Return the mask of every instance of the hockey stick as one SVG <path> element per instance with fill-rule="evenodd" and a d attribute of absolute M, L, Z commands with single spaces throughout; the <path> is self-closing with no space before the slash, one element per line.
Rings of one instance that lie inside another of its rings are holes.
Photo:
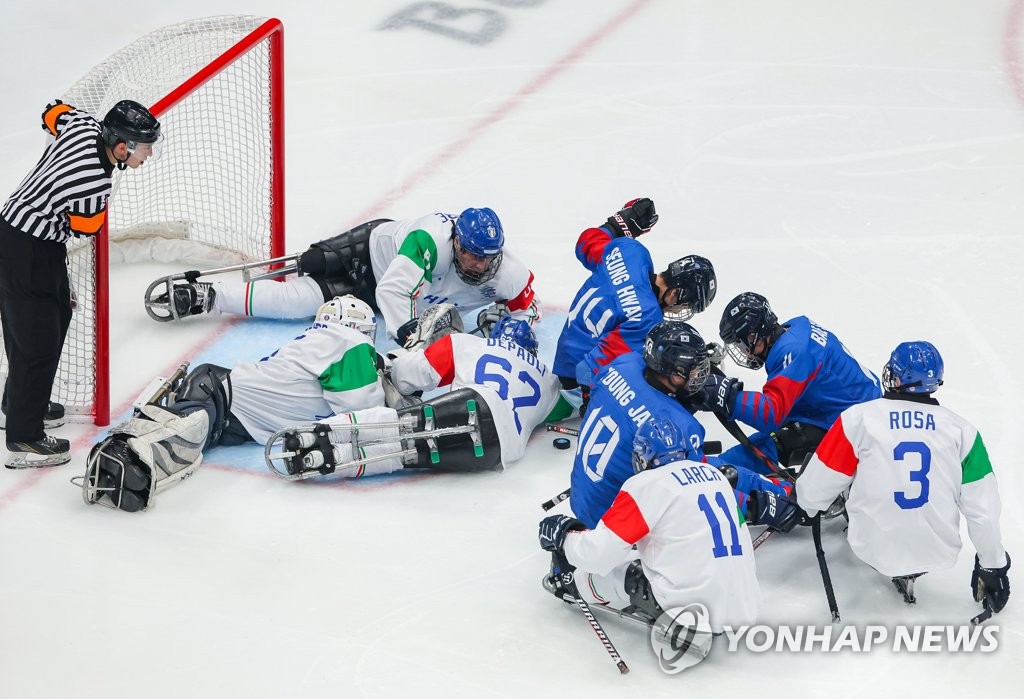
<path fill-rule="evenodd" d="M 571 490 L 571 488 L 568 488 L 557 495 L 541 504 L 543 511 L 548 511 L 560 503 L 569 498 Z"/>
<path fill-rule="evenodd" d="M 796 474 L 790 469 L 779 464 L 775 464 L 767 455 L 752 443 L 749 438 L 738 425 L 735 420 L 730 420 L 723 417 L 715 411 L 715 416 L 727 431 L 743 446 L 757 458 L 768 467 L 770 471 L 780 477 L 795 482 L 796 478 Z"/>
<path fill-rule="evenodd" d="M 752 541 L 752 546 L 754 550 L 755 550 L 761 546 L 764 543 L 774 534 L 774 530 L 770 529 L 766 529 Z"/>
<path fill-rule="evenodd" d="M 983 611 L 974 617 L 970 621 L 970 625 L 973 627 L 978 625 L 986 621 L 991 617 L 993 612 L 990 607 L 986 606 Z"/>
<path fill-rule="evenodd" d="M 812 531 L 812 536 L 815 548 L 822 580 L 825 590 L 827 600 L 832 617 L 833 624 L 840 622 L 840 616 L 836 599 L 823 549 L 821 540 L 820 519 L 820 513 L 814 517 L 811 525 Z"/>
<path fill-rule="evenodd" d="M 556 424 L 549 424 L 546 425 L 547 431 L 557 432 L 571 436 L 579 436 L 579 429 L 571 428 Z"/>
<path fill-rule="evenodd" d="M 594 615 L 586 601 L 582 598 L 575 583 L 573 572 L 568 571 L 560 574 L 561 582 L 574 602 L 581 611 L 609 655 L 616 664 L 621 675 L 629 673 L 629 668 L 619 654 L 604 630 Z"/>

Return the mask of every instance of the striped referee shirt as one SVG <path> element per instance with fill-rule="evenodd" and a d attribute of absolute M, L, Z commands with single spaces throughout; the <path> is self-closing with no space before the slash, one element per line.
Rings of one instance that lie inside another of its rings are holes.
<path fill-rule="evenodd" d="M 105 220 L 107 203 L 111 190 L 113 165 L 107 157 L 101 137 L 101 126 L 93 116 L 58 100 L 47 105 L 42 116 L 43 130 L 55 138 L 48 145 L 40 160 L 7 201 L 0 214 L 6 222 L 15 228 L 43 240 L 65 243 L 73 236 L 91 236 L 99 232 Z"/>

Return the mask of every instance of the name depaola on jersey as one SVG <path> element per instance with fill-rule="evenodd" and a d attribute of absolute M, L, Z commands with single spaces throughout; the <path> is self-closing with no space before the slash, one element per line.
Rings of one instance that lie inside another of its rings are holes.
<path fill-rule="evenodd" d="M 493 339 L 489 338 L 487 341 L 487 347 L 497 346 L 511 353 L 515 354 L 517 358 L 525 362 L 537 370 L 541 376 L 547 375 L 547 367 L 534 355 L 526 350 L 517 343 L 499 339 Z"/>
<path fill-rule="evenodd" d="M 636 397 L 636 393 L 625 378 L 614 368 L 609 368 L 600 383 L 608 388 L 609 393 L 616 399 L 620 406 L 627 407 Z M 651 417 L 651 413 L 644 403 L 631 407 L 626 412 L 637 426 L 641 426 Z"/>

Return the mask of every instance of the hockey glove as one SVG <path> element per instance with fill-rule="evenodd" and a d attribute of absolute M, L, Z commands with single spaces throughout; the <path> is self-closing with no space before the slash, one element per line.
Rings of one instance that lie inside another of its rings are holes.
<path fill-rule="evenodd" d="M 995 613 L 1000 612 L 1007 603 L 1010 593 L 1010 587 L 1007 573 L 1010 567 L 1010 558 L 1007 552 L 1005 566 L 993 569 L 981 567 L 977 554 L 971 581 L 972 591 L 975 601 L 982 602 L 984 607 Z"/>
<path fill-rule="evenodd" d="M 726 420 L 730 419 L 737 393 L 743 389 L 743 382 L 737 379 L 712 372 L 698 394 L 697 405 L 698 409 L 712 411 Z"/>
<path fill-rule="evenodd" d="M 415 337 L 419 322 L 418 318 L 413 318 L 399 327 L 396 332 L 397 343 L 403 347 L 407 348 L 411 337 Z"/>
<path fill-rule="evenodd" d="M 581 531 L 586 529 L 585 525 L 579 520 L 565 515 L 554 515 L 544 518 L 539 525 L 539 542 L 542 549 L 552 552 L 561 552 L 563 548 L 565 539 L 569 531 Z"/>
<path fill-rule="evenodd" d="M 714 342 L 709 342 L 706 346 L 707 351 L 710 364 L 714 367 L 719 368 L 725 357 L 725 351 L 723 346 Z"/>
<path fill-rule="evenodd" d="M 613 237 L 622 237 L 635 238 L 650 231 L 657 222 L 658 218 L 653 201 L 648 198 L 640 198 L 628 202 L 623 209 L 607 219 L 607 224 Z"/>
<path fill-rule="evenodd" d="M 494 327 L 501 318 L 510 315 L 508 307 L 503 303 L 495 303 L 481 310 L 477 317 L 477 322 L 478 330 L 483 338 L 489 338 Z"/>
<path fill-rule="evenodd" d="M 786 496 L 777 494 L 766 490 L 756 490 L 750 493 L 746 519 L 749 524 L 764 525 L 773 530 L 785 533 L 790 531 L 806 516 L 795 501 Z"/>

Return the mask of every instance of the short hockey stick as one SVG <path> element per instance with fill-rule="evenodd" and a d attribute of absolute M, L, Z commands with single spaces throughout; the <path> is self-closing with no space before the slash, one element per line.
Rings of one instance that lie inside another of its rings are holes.
<path fill-rule="evenodd" d="M 978 625 L 988 620 L 992 615 L 992 610 L 987 605 L 983 611 L 974 617 L 970 621 L 970 625 L 973 627 Z"/>
<path fill-rule="evenodd" d="M 813 518 L 811 527 L 812 529 L 812 536 L 815 548 L 823 584 L 833 623 L 837 623 L 841 620 L 836 599 L 822 545 L 820 525 L 820 513 Z"/>
<path fill-rule="evenodd" d="M 549 423 L 546 426 L 547 431 L 557 432 L 571 436 L 579 436 L 579 430 L 574 428 L 566 427 L 561 425 Z"/>
<path fill-rule="evenodd" d="M 743 431 L 735 421 L 724 418 L 716 412 L 716 417 L 726 430 L 743 446 L 757 458 L 768 467 L 770 471 L 782 478 L 792 481 L 796 481 L 796 474 L 792 470 L 785 467 L 780 464 L 776 464 L 762 451 L 752 443 L 747 435 Z"/>
<path fill-rule="evenodd" d="M 548 511 L 560 503 L 569 498 L 571 490 L 571 488 L 568 488 L 557 495 L 545 502 L 541 504 L 543 511 Z"/>
<path fill-rule="evenodd" d="M 621 675 L 629 673 L 629 668 L 619 654 L 604 630 L 594 615 L 586 601 L 582 598 L 575 583 L 573 572 L 569 571 L 560 574 L 562 584 L 584 616 L 613 661 L 614 661 Z"/>

